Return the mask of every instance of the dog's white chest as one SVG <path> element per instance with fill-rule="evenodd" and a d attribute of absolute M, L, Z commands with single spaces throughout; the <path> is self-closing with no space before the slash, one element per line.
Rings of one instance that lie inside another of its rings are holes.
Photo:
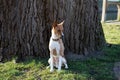
<path fill-rule="evenodd" d="M 53 41 L 51 37 L 50 41 L 49 46 L 50 51 L 54 49 L 56 49 L 58 52 L 60 49 L 60 45 L 59 41 Z"/>

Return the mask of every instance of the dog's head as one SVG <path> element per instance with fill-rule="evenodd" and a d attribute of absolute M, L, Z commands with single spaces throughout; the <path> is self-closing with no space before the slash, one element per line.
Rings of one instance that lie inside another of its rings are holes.
<path fill-rule="evenodd" d="M 60 37 L 64 35 L 63 32 L 63 25 L 64 21 L 63 21 L 60 23 L 58 23 L 55 21 L 52 26 L 52 30 L 55 35 Z"/>

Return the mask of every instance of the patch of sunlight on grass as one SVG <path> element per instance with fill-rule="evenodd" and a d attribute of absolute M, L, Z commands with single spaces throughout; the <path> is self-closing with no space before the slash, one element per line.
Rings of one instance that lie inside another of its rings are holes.
<path fill-rule="evenodd" d="M 37 76 L 39 71 L 41 71 L 44 67 L 45 65 L 41 62 L 43 62 L 43 60 L 39 61 L 39 60 L 36 61 L 35 59 L 31 59 L 31 60 L 28 59 L 27 61 L 19 63 L 15 63 L 15 61 L 14 60 L 6 62 L 7 63 L 0 63 L 0 80 L 34 80 Z"/>
<path fill-rule="evenodd" d="M 111 44 L 120 44 L 120 25 L 114 25 L 106 24 L 101 25 L 103 26 L 103 30 L 105 35 L 106 41 Z"/>

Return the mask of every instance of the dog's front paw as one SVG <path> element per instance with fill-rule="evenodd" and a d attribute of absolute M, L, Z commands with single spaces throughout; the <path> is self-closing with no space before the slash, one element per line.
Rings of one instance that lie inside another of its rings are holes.
<path fill-rule="evenodd" d="M 65 68 L 66 69 L 68 69 L 68 65 L 66 63 Z"/>
<path fill-rule="evenodd" d="M 53 72 L 55 70 L 51 69 L 50 68 L 50 72 Z"/>
<path fill-rule="evenodd" d="M 65 69 L 68 69 L 68 66 L 66 66 Z"/>
<path fill-rule="evenodd" d="M 62 71 L 58 69 L 57 72 L 61 72 Z"/>
<path fill-rule="evenodd" d="M 58 70 L 56 71 L 60 72 L 62 70 L 58 68 Z"/>

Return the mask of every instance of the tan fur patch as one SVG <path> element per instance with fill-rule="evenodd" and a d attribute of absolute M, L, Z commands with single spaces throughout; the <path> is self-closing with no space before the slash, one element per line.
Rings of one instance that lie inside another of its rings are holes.
<path fill-rule="evenodd" d="M 59 24 L 55 21 L 52 26 L 52 28 L 55 34 L 59 36 L 60 38 L 63 30 L 63 26 L 61 25 L 57 25 Z"/>
<path fill-rule="evenodd" d="M 64 56 L 64 46 L 62 40 L 62 39 L 59 40 L 60 48 L 60 54 L 63 58 Z"/>
<path fill-rule="evenodd" d="M 53 57 L 53 61 L 55 65 L 56 64 L 57 65 L 59 61 L 58 57 Z"/>
<path fill-rule="evenodd" d="M 56 49 L 53 49 L 53 55 L 57 56 L 57 54 Z"/>

